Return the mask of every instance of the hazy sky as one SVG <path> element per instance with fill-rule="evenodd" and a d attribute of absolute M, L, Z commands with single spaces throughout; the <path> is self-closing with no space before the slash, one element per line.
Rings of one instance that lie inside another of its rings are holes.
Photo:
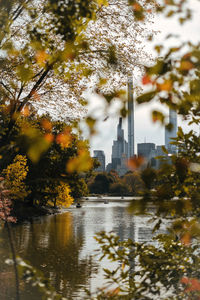
<path fill-rule="evenodd" d="M 110 162 L 111 160 L 112 143 L 115 138 L 116 140 L 118 118 L 119 118 L 118 112 L 119 106 L 117 102 L 110 109 L 111 115 L 105 122 L 103 120 L 105 116 L 103 113 L 104 103 L 103 99 L 97 97 L 93 95 L 94 96 L 90 96 L 91 104 L 89 108 L 89 113 L 93 113 L 101 119 L 98 123 L 97 129 L 99 133 L 91 139 L 91 152 L 93 156 L 93 150 L 104 150 L 106 155 L 106 163 Z M 190 0 L 191 4 L 190 8 L 194 9 L 194 15 L 192 21 L 186 22 L 186 25 L 180 26 L 175 19 L 167 19 L 167 20 L 160 16 L 156 18 L 153 28 L 160 31 L 155 38 L 155 42 L 158 44 L 163 42 L 163 37 L 169 33 L 180 34 L 180 38 L 177 40 L 171 40 L 170 42 L 173 46 L 177 46 L 182 41 L 190 40 L 194 42 L 199 42 L 199 26 L 200 6 L 200 2 L 194 0 Z M 166 108 L 162 107 L 155 103 L 150 104 L 136 105 L 135 108 L 135 153 L 137 149 L 137 143 L 145 142 L 152 142 L 158 145 L 164 144 L 164 129 L 161 125 L 153 123 L 151 120 L 151 111 L 157 108 L 162 109 L 163 113 L 167 113 Z M 182 126 L 186 132 L 187 130 L 187 124 L 183 122 L 179 117 L 178 119 L 178 126 Z M 127 123 L 125 119 L 123 122 L 123 127 L 125 131 L 125 137 L 127 141 Z M 147 50 L 154 54 L 153 47 L 149 45 Z"/>

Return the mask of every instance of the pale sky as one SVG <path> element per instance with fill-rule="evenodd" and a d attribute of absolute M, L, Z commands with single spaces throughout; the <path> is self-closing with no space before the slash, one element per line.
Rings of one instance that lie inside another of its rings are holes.
<path fill-rule="evenodd" d="M 106 155 L 106 164 L 111 161 L 112 144 L 114 139 L 116 139 L 118 118 L 119 118 L 118 112 L 119 106 L 117 102 L 110 109 L 111 115 L 105 122 L 103 120 L 105 116 L 103 113 L 104 101 L 94 95 L 89 97 L 92 103 L 89 108 L 89 114 L 92 112 L 102 120 L 98 122 L 97 129 L 99 133 L 91 139 L 91 153 L 93 156 L 93 150 L 103 150 Z M 174 39 L 169 41 L 170 45 L 177 46 L 180 42 L 189 40 L 193 42 L 199 42 L 199 27 L 200 3 L 196 0 L 190 0 L 191 4 L 190 8 L 194 9 L 194 15 L 192 21 L 186 22 L 186 24 L 182 26 L 179 25 L 175 19 L 165 19 L 160 16 L 155 19 L 154 29 L 160 31 L 155 38 L 155 44 L 163 43 L 163 37 L 169 33 L 180 34 L 180 38 L 175 41 Z M 151 120 L 151 111 L 157 108 L 161 109 L 165 113 L 167 113 L 167 109 L 155 103 L 150 104 L 136 105 L 135 108 L 135 153 L 137 150 L 137 143 L 145 142 L 152 142 L 158 145 L 164 144 L 164 129 L 161 125 L 153 123 Z M 188 130 L 187 124 L 178 117 L 178 125 L 183 127 L 184 131 Z M 127 141 L 127 123 L 125 119 L 123 122 L 123 127 L 125 131 L 125 137 Z M 147 50 L 154 54 L 153 47 L 149 45 Z M 194 129 L 198 131 L 198 127 Z"/>

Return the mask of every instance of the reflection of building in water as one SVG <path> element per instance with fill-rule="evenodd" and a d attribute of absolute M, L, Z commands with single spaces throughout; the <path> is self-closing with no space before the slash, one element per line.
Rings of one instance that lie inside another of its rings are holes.
<path fill-rule="evenodd" d="M 114 210 L 113 215 L 115 218 L 115 220 L 113 220 L 113 223 L 116 224 L 113 230 L 120 238 L 121 241 L 125 240 L 128 238 L 132 239 L 133 241 L 135 238 L 135 230 L 134 217 L 132 214 L 128 214 L 125 208 L 122 209 L 122 207 L 116 207 L 112 209 Z M 116 221 L 116 217 L 117 215 L 117 219 Z"/>

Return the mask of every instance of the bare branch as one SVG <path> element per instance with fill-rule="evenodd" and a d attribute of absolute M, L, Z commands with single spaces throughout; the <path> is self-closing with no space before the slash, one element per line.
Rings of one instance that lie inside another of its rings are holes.
<path fill-rule="evenodd" d="M 14 95 L 10 89 L 8 88 L 6 84 L 5 85 L 3 81 L 0 81 L 0 83 L 12 96 L 13 98 L 14 96 Z"/>
<path fill-rule="evenodd" d="M 47 66 L 47 68 L 42 74 L 31 90 L 29 93 L 20 104 L 17 110 L 19 112 L 21 111 L 23 107 L 24 107 L 31 98 L 33 95 L 37 90 L 46 77 L 50 70 L 52 69 L 53 65 L 52 63 L 51 65 Z"/>

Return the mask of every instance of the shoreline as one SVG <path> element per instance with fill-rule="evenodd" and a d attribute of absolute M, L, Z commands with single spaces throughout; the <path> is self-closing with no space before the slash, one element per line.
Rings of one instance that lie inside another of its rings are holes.
<path fill-rule="evenodd" d="M 20 205 L 22 206 L 17 207 L 17 206 L 13 209 L 12 214 L 12 216 L 16 218 L 16 224 L 17 224 L 28 221 L 29 222 L 33 219 L 39 217 L 56 214 L 61 212 L 61 210 L 60 208 L 48 207 L 40 206 L 42 207 L 36 206 Z"/>

